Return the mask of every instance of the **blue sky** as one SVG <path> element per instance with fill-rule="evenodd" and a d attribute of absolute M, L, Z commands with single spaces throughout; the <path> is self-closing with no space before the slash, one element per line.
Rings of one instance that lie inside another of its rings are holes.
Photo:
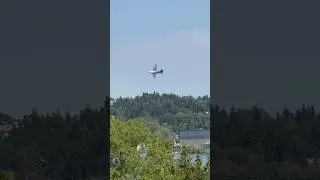
<path fill-rule="evenodd" d="M 143 0 L 112 0 L 111 3 L 111 64 L 111 80 L 110 84 L 111 92 L 111 97 L 124 97 L 140 95 L 144 92 L 150 93 L 154 91 L 162 93 L 174 93 L 180 95 L 191 95 L 196 96 L 209 95 L 210 91 L 210 34 L 209 30 L 210 24 L 210 0 L 204 0 L 199 1 L 191 0 L 163 0 L 159 1 Z M 158 68 L 164 68 L 163 76 L 159 75 L 154 81 L 147 72 L 153 68 L 154 64 L 158 64 Z"/>

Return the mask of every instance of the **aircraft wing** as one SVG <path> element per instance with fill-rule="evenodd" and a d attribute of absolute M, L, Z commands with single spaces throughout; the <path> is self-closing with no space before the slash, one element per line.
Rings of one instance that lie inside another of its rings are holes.
<path fill-rule="evenodd" d="M 153 67 L 153 71 L 157 71 L 157 64 Z"/>

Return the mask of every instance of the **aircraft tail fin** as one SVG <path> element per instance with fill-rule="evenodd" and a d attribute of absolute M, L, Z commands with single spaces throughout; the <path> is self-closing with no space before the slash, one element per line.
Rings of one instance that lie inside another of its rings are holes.
<path fill-rule="evenodd" d="M 161 69 L 160 71 L 161 75 L 163 73 L 163 69 Z"/>

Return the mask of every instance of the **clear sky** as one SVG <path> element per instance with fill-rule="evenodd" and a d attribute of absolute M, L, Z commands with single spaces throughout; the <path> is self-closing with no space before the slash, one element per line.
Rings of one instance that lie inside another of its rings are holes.
<path fill-rule="evenodd" d="M 159 1 L 141 0 L 112 0 L 111 3 L 111 64 L 111 80 L 110 84 L 111 92 L 111 97 L 123 97 L 140 95 L 144 92 L 150 93 L 154 91 L 162 93 L 174 93 L 180 95 L 186 95 L 201 96 L 210 94 L 210 34 L 209 30 L 210 26 L 210 0 L 204 0 L 199 1 L 191 0 L 163 0 Z M 155 64 L 158 64 L 158 68 L 163 68 L 164 72 L 162 76 L 158 75 L 154 81 L 148 72 Z"/>

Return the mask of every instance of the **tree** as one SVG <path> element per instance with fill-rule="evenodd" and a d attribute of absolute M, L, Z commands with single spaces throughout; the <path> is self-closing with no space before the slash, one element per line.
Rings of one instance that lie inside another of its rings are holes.
<path fill-rule="evenodd" d="M 187 179 L 187 177 L 192 178 L 192 176 L 186 176 L 191 173 L 197 173 L 197 179 L 209 179 L 208 173 L 209 171 L 202 168 L 192 168 L 188 158 L 180 158 L 184 165 L 179 165 L 175 163 L 172 157 L 172 149 L 173 145 L 171 141 L 161 138 L 155 134 L 152 134 L 143 121 L 121 121 L 111 116 L 111 125 L 110 148 L 111 158 L 115 159 L 120 158 L 120 164 L 111 166 L 111 177 L 115 179 L 116 178 L 138 177 L 141 179 Z M 140 144 L 144 144 L 148 149 L 147 158 L 143 159 L 139 158 L 139 152 L 136 147 Z M 187 156 L 187 151 L 182 151 L 183 156 Z"/>

